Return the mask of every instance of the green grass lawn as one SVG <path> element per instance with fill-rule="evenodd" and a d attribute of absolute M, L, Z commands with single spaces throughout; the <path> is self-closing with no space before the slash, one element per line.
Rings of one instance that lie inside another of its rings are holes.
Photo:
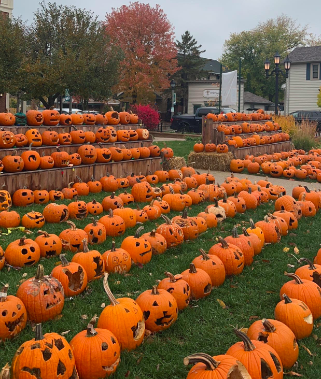
<path fill-rule="evenodd" d="M 183 357 L 196 352 L 203 352 L 212 355 L 224 354 L 229 347 L 237 341 L 231 326 L 247 327 L 254 321 L 263 317 L 273 318 L 274 309 L 279 299 L 279 289 L 289 279 L 283 275 L 284 271 L 295 271 L 288 264 L 295 265 L 296 261 L 291 255 L 295 244 L 300 249 L 298 257 L 313 258 L 319 248 L 321 212 L 314 219 L 302 219 L 299 223 L 299 228 L 283 238 L 279 244 L 266 246 L 251 267 L 246 267 L 240 276 L 227 278 L 222 286 L 214 289 L 209 297 L 198 301 L 193 301 L 190 306 L 179 314 L 177 322 L 168 330 L 148 337 L 139 348 L 131 352 L 121 352 L 121 363 L 113 377 L 140 379 L 161 378 L 182 379 L 186 377 L 188 370 L 183 364 Z M 186 242 L 179 247 L 170 249 L 160 256 L 154 256 L 149 264 L 141 268 L 134 265 L 128 276 L 110 275 L 110 286 L 116 297 L 127 296 L 134 298 L 164 277 L 164 272 L 169 271 L 176 274 L 188 268 L 189 264 L 199 253 L 199 247 L 207 251 L 216 241 L 217 236 L 228 236 L 234 225 L 247 226 L 250 217 L 256 221 L 261 220 L 266 213 L 274 209 L 273 202 L 249 211 L 242 215 L 238 214 L 234 219 L 228 219 L 216 229 L 209 230 L 193 242 Z M 95 314 L 100 315 L 103 303 L 109 303 L 103 290 L 102 279 L 89 284 L 86 292 L 75 298 L 66 300 L 61 318 L 43 324 L 44 333 L 54 331 L 58 333 L 69 331 L 65 336 L 69 342 L 74 335 L 86 328 L 89 319 Z M 321 331 L 320 322 L 316 321 L 313 336 L 299 342 L 300 347 L 299 364 L 292 370 L 309 379 L 318 378 L 321 370 L 320 349 Z M 36 267 L 29 267 L 19 271 L 3 269 L 0 273 L 0 283 L 10 283 L 9 294 L 15 294 L 20 282 L 35 275 Z M 27 325 L 26 329 L 13 340 L 0 345 L 0 366 L 11 360 L 16 350 L 24 341 L 33 338 L 31 326 Z M 0 235 L 0 244 L 4 248 L 12 241 L 22 236 L 22 232 L 15 231 L 8 236 Z M 46 224 L 43 229 L 49 232 L 58 234 L 68 226 L 64 224 Z M 40 261 L 45 267 L 45 272 L 49 274 L 60 258 Z M 111 237 L 106 242 L 94 247 L 102 253 L 111 248 Z M 192 207 L 189 215 L 195 215 L 204 209 L 207 203 Z M 127 230 L 124 236 L 116 238 L 117 247 L 127 235 L 133 235 L 136 228 Z M 42 210 L 44 206 L 36 205 L 30 208 L 17 209 L 22 215 L 27 210 Z M 145 223 L 145 231 L 151 231 L 160 221 Z M 92 221 L 88 218 L 75 223 L 81 228 Z M 106 193 L 94 195 L 97 201 L 101 201 Z M 223 300 L 227 307 L 223 310 L 217 299 Z M 284 247 L 290 247 L 289 253 L 282 252 Z M 83 199 L 88 202 L 94 197 L 91 195 Z M 312 356 L 302 346 L 308 347 Z M 87 320 L 83 320 L 83 315 L 88 316 Z M 177 212 L 172 212 L 169 216 L 174 216 Z M 71 259 L 72 253 L 66 255 Z M 35 231 L 32 238 L 36 236 Z"/>
<path fill-rule="evenodd" d="M 200 138 L 197 138 L 187 137 L 186 140 L 178 141 L 168 141 L 164 142 L 160 141 L 153 142 L 161 148 L 165 147 L 169 147 L 173 149 L 174 153 L 174 156 L 180 157 L 184 157 L 187 163 L 187 159 L 189 154 L 193 149 L 194 144 L 200 140 Z"/>

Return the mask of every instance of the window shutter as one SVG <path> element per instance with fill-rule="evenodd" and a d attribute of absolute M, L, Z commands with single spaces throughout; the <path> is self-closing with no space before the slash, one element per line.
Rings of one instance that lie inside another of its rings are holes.
<path fill-rule="evenodd" d="M 306 80 L 310 80 L 310 63 L 307 63 L 306 68 Z"/>

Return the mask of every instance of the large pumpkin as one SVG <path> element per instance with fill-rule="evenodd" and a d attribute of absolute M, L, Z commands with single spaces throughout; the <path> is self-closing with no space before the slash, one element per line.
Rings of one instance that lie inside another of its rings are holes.
<path fill-rule="evenodd" d="M 44 110 L 42 114 L 43 114 L 43 121 L 44 125 L 51 126 L 53 126 L 58 125 L 58 124 L 60 120 L 60 115 L 58 111 L 53 110 L 49 109 L 51 110 Z"/>

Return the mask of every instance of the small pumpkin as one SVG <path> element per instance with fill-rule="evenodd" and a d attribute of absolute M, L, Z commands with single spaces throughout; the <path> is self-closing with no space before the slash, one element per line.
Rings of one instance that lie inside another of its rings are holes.
<path fill-rule="evenodd" d="M 159 283 L 157 287 L 158 289 L 162 289 L 167 291 L 175 298 L 179 310 L 183 310 L 188 306 L 190 302 L 191 292 L 189 284 L 184 280 L 180 274 L 174 275 L 168 272 L 165 272 L 166 278 L 162 279 Z"/>
<path fill-rule="evenodd" d="M 144 227 L 140 226 L 136 231 L 135 235 L 126 237 L 121 244 L 121 248 L 125 250 L 130 254 L 132 259 L 134 263 L 145 264 L 151 260 L 152 256 L 152 251 L 151 244 L 144 238 L 139 236 Z"/>
<path fill-rule="evenodd" d="M 208 296 L 211 292 L 212 288 L 212 284 L 211 279 L 207 272 L 202 269 L 195 267 L 194 263 L 191 263 L 189 269 L 184 271 L 181 273 L 182 277 L 189 285 L 191 289 L 191 298 L 196 300 Z"/>
<path fill-rule="evenodd" d="M 111 249 L 106 251 L 102 254 L 102 258 L 104 259 L 105 265 L 105 270 L 109 273 L 116 273 L 123 274 L 129 272 L 131 268 L 131 257 L 129 253 L 125 250 L 121 248 L 116 248 L 116 244 L 115 241 L 112 241 L 112 245 Z"/>
<path fill-rule="evenodd" d="M 41 258 L 42 257 L 48 258 L 61 255 L 62 249 L 62 243 L 60 238 L 55 234 L 50 234 L 45 231 L 38 230 L 39 237 L 36 237 L 35 241 L 38 245 L 40 249 Z"/>

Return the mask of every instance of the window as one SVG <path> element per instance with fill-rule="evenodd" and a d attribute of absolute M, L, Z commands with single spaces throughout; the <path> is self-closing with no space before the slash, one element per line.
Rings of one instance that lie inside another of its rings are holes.
<path fill-rule="evenodd" d="M 319 79 L 319 65 L 317 64 L 313 64 L 312 67 L 312 79 Z"/>

